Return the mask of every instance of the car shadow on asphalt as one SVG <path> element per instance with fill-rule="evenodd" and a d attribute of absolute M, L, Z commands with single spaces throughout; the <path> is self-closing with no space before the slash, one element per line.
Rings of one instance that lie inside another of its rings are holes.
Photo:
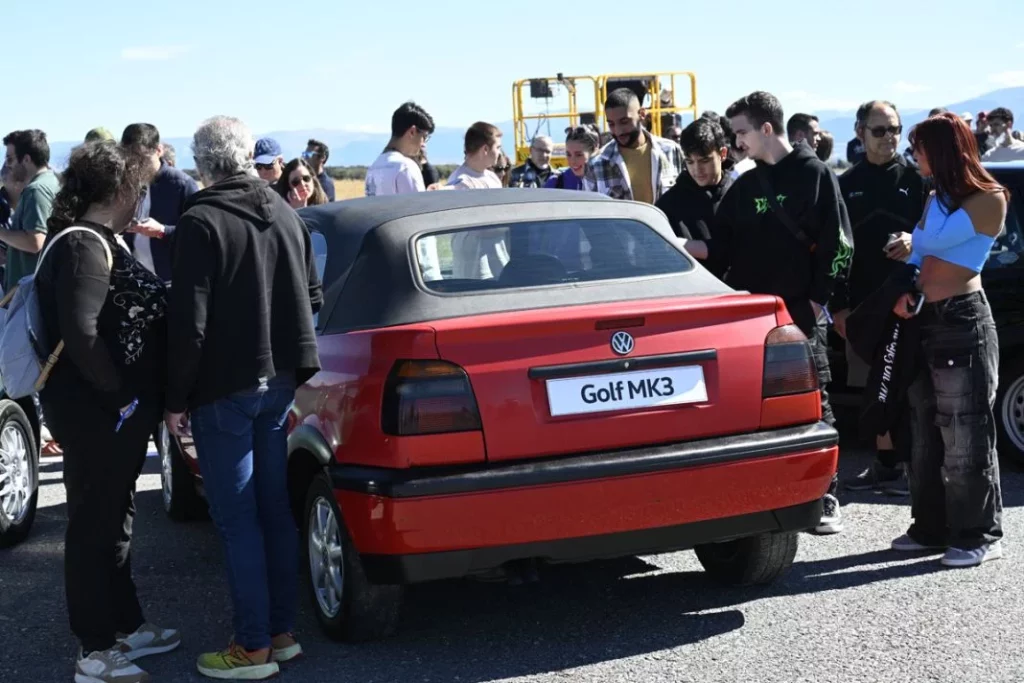
<path fill-rule="evenodd" d="M 907 555 L 886 549 L 852 555 L 795 562 L 790 571 L 771 586 L 723 587 L 701 571 L 667 571 L 643 558 L 631 557 L 573 565 L 541 566 L 540 582 L 516 586 L 471 580 L 443 581 L 409 587 L 398 634 L 384 640 L 356 645 L 338 644 L 327 639 L 319 629 L 303 583 L 298 628 L 308 657 L 288 667 L 286 675 L 298 680 L 320 680 L 327 671 L 365 683 L 408 680 L 411 671 L 423 671 L 422 680 L 476 683 L 549 674 L 633 657 L 684 658 L 679 648 L 740 631 L 746 624 L 743 610 L 751 602 L 848 589 L 944 571 L 936 556 Z M 138 513 L 133 553 L 134 573 L 148 612 L 186 632 L 189 648 L 153 662 L 150 672 L 168 680 L 205 680 L 193 672 L 196 650 L 230 634 L 230 611 L 219 540 L 211 522 L 176 524 L 164 516 L 159 489 L 136 494 Z M 64 534 L 66 509 L 63 503 L 41 509 L 27 547 L 5 559 L 5 570 L 16 570 L 21 582 L 13 588 L 28 591 L 39 582 L 38 571 L 46 572 L 55 604 L 42 613 L 58 616 L 46 626 L 52 638 L 68 632 L 60 617 L 60 539 Z M 147 462 L 146 472 L 153 473 L 157 464 Z"/>

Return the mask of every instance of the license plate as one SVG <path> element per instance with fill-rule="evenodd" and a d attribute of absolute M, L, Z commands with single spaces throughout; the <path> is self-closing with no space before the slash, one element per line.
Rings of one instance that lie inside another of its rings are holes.
<path fill-rule="evenodd" d="M 594 413 L 702 402 L 707 401 L 707 393 L 702 366 L 683 366 L 659 369 L 546 380 L 546 384 L 550 413 L 554 416 Z"/>

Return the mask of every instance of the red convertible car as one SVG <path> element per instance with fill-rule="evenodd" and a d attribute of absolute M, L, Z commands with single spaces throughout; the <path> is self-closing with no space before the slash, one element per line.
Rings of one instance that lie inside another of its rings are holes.
<path fill-rule="evenodd" d="M 663 214 L 652 206 L 554 190 L 482 190 L 357 199 L 299 211 L 313 237 L 326 299 L 317 321 L 322 371 L 299 388 L 291 416 L 289 482 L 296 520 L 303 532 L 310 596 L 323 628 L 334 637 L 355 640 L 383 636 L 395 628 L 404 584 L 487 573 L 517 561 L 566 562 L 693 549 L 708 573 L 730 584 L 770 583 L 793 563 L 799 532 L 816 526 L 838 456 L 838 434 L 821 421 L 820 397 L 808 344 L 779 299 L 730 290 L 680 249 Z M 163 441 L 164 501 L 174 517 L 188 517 L 200 506 L 192 447 Z"/>

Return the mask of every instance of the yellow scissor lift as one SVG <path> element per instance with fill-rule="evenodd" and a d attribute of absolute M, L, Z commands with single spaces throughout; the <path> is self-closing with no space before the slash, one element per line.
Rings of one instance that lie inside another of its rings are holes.
<path fill-rule="evenodd" d="M 697 90 L 695 73 L 690 72 L 666 72 L 662 73 L 628 73 L 591 76 L 566 76 L 559 74 L 553 77 L 528 78 L 513 82 L 513 120 L 514 124 L 515 164 L 523 164 L 529 157 L 532 138 L 539 134 L 549 134 L 555 142 L 555 149 L 551 161 L 552 167 L 565 167 L 564 128 L 594 123 L 602 133 L 609 131 L 602 106 L 609 92 L 621 87 L 628 87 L 638 94 L 642 107 L 651 119 L 644 126 L 655 135 L 663 135 L 662 124 L 666 117 L 676 114 L 697 117 Z M 526 99 L 545 100 L 547 110 L 542 113 L 526 113 Z M 550 111 L 550 101 L 557 98 L 556 111 Z M 552 126 L 551 121 L 561 121 L 562 125 Z M 531 122 L 536 122 L 531 132 Z M 530 91 L 524 96 L 526 87 Z"/>

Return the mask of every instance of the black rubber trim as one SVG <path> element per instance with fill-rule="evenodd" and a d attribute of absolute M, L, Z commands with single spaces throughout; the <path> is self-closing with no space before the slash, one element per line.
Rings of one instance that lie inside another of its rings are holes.
<path fill-rule="evenodd" d="M 539 486 L 604 478 L 654 473 L 832 447 L 838 444 L 838 431 L 822 422 L 809 425 L 658 446 L 506 463 L 485 463 L 452 467 L 422 467 L 402 470 L 338 464 L 329 467 L 334 488 L 391 498 L 404 498 L 451 495 L 504 489 Z"/>
<path fill-rule="evenodd" d="M 669 366 L 676 364 L 715 360 L 717 356 L 717 351 L 713 349 L 630 358 L 620 358 L 611 360 L 530 368 L 527 375 L 531 379 L 547 379 L 596 373 L 606 373 L 626 371 L 636 371 L 653 368 Z"/>
<path fill-rule="evenodd" d="M 686 550 L 699 545 L 770 533 L 798 532 L 814 528 L 822 517 L 822 502 L 818 499 L 800 505 L 738 516 L 694 522 L 688 524 L 577 538 L 444 552 L 406 555 L 382 555 L 364 554 L 360 556 L 367 578 L 374 584 L 405 584 L 460 577 L 481 573 L 515 560 L 537 558 L 553 562 L 576 562 L 606 558 L 656 554 Z"/>
<path fill-rule="evenodd" d="M 326 466 L 334 461 L 334 456 L 328 444 L 321 433 L 310 425 L 299 425 L 288 437 L 288 449 L 289 457 L 298 450 L 304 450 L 310 453 L 321 464 Z"/>

